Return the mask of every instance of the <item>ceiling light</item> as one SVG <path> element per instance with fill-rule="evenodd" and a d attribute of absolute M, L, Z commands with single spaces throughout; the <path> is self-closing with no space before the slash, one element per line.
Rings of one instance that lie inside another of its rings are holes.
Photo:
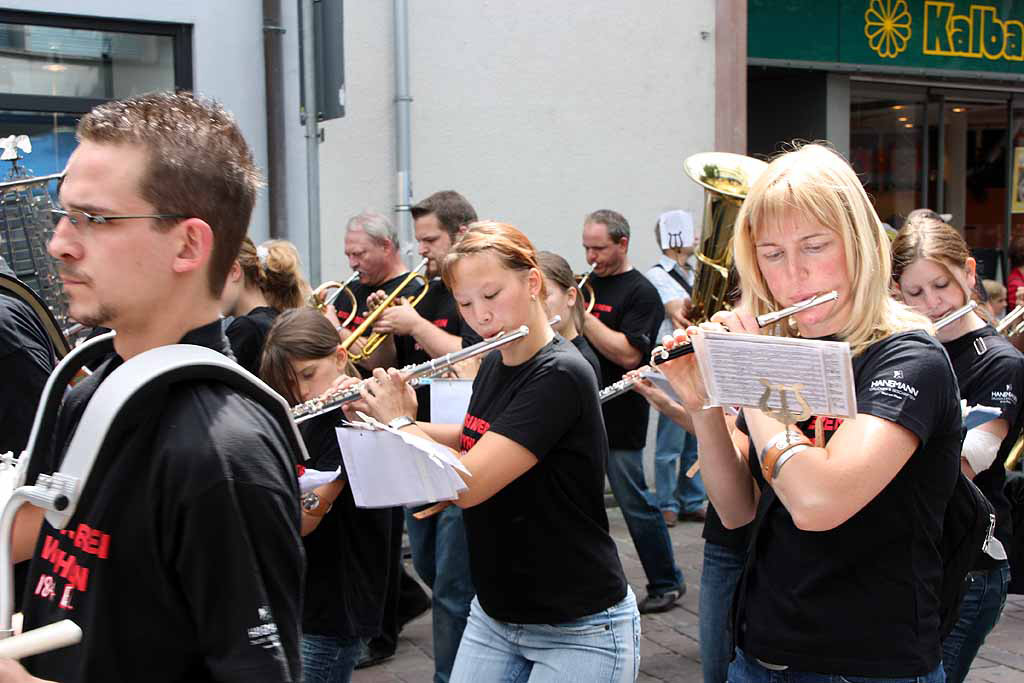
<path fill-rule="evenodd" d="M 906 122 L 909 120 L 908 117 L 904 116 L 902 116 L 897 119 L 900 122 Z"/>
<path fill-rule="evenodd" d="M 961 113 L 966 111 L 966 107 L 953 107 L 952 110 L 955 113 Z"/>
<path fill-rule="evenodd" d="M 893 105 L 892 108 L 894 110 L 900 110 L 904 109 L 905 106 L 903 105 Z"/>

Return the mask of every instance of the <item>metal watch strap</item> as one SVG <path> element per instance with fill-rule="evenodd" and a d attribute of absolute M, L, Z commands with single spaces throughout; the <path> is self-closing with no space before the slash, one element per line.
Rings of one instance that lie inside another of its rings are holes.
<path fill-rule="evenodd" d="M 388 424 L 389 427 L 396 430 L 399 430 L 404 427 L 413 424 L 415 424 L 415 420 L 407 416 L 403 415 L 393 419 Z"/>

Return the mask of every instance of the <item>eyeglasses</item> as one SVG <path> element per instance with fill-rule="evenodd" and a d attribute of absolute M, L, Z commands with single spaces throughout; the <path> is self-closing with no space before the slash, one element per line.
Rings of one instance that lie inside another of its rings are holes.
<path fill-rule="evenodd" d="M 49 209 L 55 225 L 62 217 L 66 217 L 72 225 L 78 225 L 81 220 L 84 220 L 91 224 L 103 224 L 110 221 L 119 220 L 144 218 L 163 219 L 181 219 L 188 218 L 186 215 L 170 214 L 129 215 L 109 216 L 94 215 L 83 211 L 75 210 Z"/>

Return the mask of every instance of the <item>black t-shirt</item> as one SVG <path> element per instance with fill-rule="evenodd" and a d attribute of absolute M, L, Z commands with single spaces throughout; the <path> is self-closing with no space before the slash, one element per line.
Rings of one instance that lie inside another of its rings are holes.
<path fill-rule="evenodd" d="M 267 334 L 279 313 L 274 307 L 257 307 L 245 315 L 234 318 L 226 329 L 226 334 L 237 362 L 251 373 L 258 376 L 261 356 Z"/>
<path fill-rule="evenodd" d="M 595 376 L 600 384 L 601 372 L 600 363 L 597 355 L 587 340 L 582 334 L 579 334 L 570 341 L 577 349 L 594 370 Z"/>
<path fill-rule="evenodd" d="M 27 304 L 4 290 L 0 290 L 0 376 L 2 384 L 0 397 L 0 453 L 12 451 L 17 457 L 27 444 L 40 396 L 50 373 L 56 365 L 56 354 L 52 343 L 33 309 Z"/>
<path fill-rule="evenodd" d="M 301 677 L 299 652 L 303 558 L 299 527 L 298 489 L 293 456 L 280 424 L 254 401 L 219 382 L 187 380 L 173 384 L 146 402 L 147 410 L 115 433 L 97 460 L 74 515 L 63 532 L 44 522 L 30 567 L 23 612 L 26 630 L 70 617 L 84 630 L 80 644 L 22 660 L 31 674 L 65 683 L 80 681 L 299 681 Z M 32 462 L 27 481 L 34 482 L 38 473 L 56 469 L 88 403 L 101 382 L 123 362 L 112 354 L 99 370 L 70 391 L 59 413 L 49 462 Z M 189 332 L 180 342 L 227 350 L 219 320 Z"/>
<path fill-rule="evenodd" d="M 664 307 L 656 289 L 645 276 L 634 268 L 623 273 L 607 277 L 592 276 L 589 281 L 594 288 L 595 304 L 591 313 L 611 329 L 623 333 L 631 345 L 642 352 L 644 363 L 657 342 L 657 333 L 664 317 Z M 636 450 L 645 448 L 649 410 L 646 399 L 632 390 L 604 403 L 602 407 L 610 448 Z M 601 388 L 621 379 L 630 368 L 623 368 L 603 356 L 598 349 L 593 348 L 601 367 Z"/>
<path fill-rule="evenodd" d="M 419 315 L 447 333 L 460 338 L 463 349 L 482 340 L 460 316 L 453 296 L 440 278 L 430 280 L 428 292 L 415 308 Z M 402 367 L 428 361 L 432 357 L 416 342 L 415 337 L 402 335 L 395 338 L 398 365 Z M 418 409 L 416 419 L 422 421 L 430 422 L 430 396 L 429 383 L 417 387 Z"/>
<path fill-rule="evenodd" d="M 388 560 L 392 521 L 391 509 L 356 508 L 350 487 L 346 485 L 315 530 L 303 538 L 307 561 L 302 625 L 304 633 L 341 638 L 372 638 L 380 632 L 383 616 L 390 564 Z M 324 414 L 301 425 L 300 430 L 310 456 L 305 466 L 322 471 L 332 471 L 341 466 L 343 479 L 347 479 L 335 430 L 342 417 L 338 411 Z"/>
<path fill-rule="evenodd" d="M 575 348 L 558 335 L 527 362 L 509 368 L 497 350 L 486 357 L 473 384 L 473 392 L 461 437 L 461 451 L 468 451 L 488 429 L 522 445 L 539 459 L 536 465 L 489 499 L 464 511 L 473 581 L 481 606 L 493 619 L 514 623 L 564 623 L 604 610 L 624 599 L 626 584 L 616 547 L 610 536 L 604 502 L 605 467 L 608 451 L 593 372 Z"/>
<path fill-rule="evenodd" d="M 983 405 L 1001 409 L 1000 418 L 1007 420 L 1009 431 L 1001 444 L 994 462 L 986 470 L 977 473 L 974 482 L 990 501 L 995 509 L 997 517 L 995 535 L 1005 548 L 1009 550 L 1013 534 L 1009 503 L 1004 492 L 1005 472 L 1004 461 L 1020 434 L 1022 417 L 1020 399 L 1024 394 L 1024 358 L 1007 339 L 987 325 L 980 329 L 966 334 L 944 345 L 953 365 L 957 377 L 961 398 L 967 401 L 968 406 Z M 991 569 L 999 563 L 984 553 L 980 553 L 974 569 Z"/>
<path fill-rule="evenodd" d="M 775 664 L 786 664 L 796 670 L 864 676 L 911 676 L 927 674 L 940 664 L 939 603 L 942 569 L 939 544 L 944 516 L 959 470 L 962 421 L 955 376 L 945 353 L 937 340 L 919 330 L 897 334 L 875 343 L 854 359 L 853 369 L 858 413 L 880 417 L 908 429 L 920 439 L 920 445 L 894 479 L 866 506 L 834 530 L 815 532 L 798 530 L 785 507 L 769 489 L 762 495 L 758 513 L 760 527 L 752 546 L 751 568 L 739 592 L 739 645 L 750 655 Z M 821 418 L 826 442 L 842 422 L 837 418 Z M 813 418 L 797 425 L 812 440 L 815 432 Z M 751 445 L 751 470 L 760 467 Z"/>

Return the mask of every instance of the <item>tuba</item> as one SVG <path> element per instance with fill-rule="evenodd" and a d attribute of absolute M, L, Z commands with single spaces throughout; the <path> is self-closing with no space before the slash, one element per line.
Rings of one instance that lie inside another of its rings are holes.
<path fill-rule="evenodd" d="M 708 320 L 714 313 L 729 307 L 729 296 L 738 284 L 733 265 L 732 241 L 734 224 L 740 208 L 750 186 L 767 166 L 765 162 L 739 154 L 708 152 L 689 156 L 683 164 L 687 175 L 705 189 L 705 201 L 700 239 L 694 253 L 697 260 L 692 298 L 692 308 L 689 317 L 695 324 Z"/>

